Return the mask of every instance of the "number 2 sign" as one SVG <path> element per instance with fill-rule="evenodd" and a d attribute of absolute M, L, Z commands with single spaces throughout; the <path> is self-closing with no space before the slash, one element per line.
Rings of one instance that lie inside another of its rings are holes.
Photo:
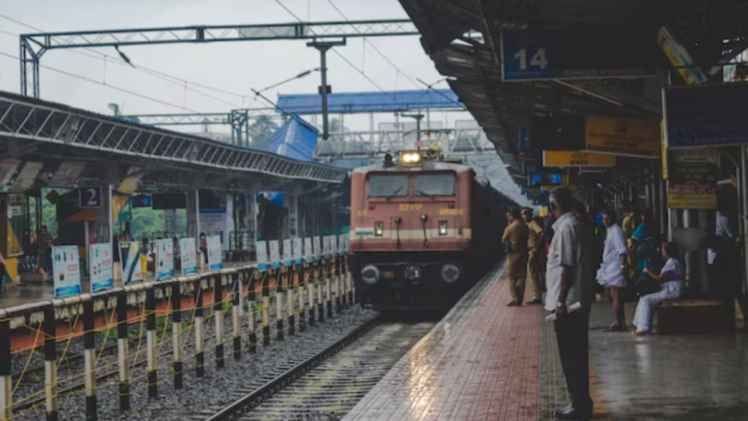
<path fill-rule="evenodd" d="M 79 208 L 97 208 L 101 207 L 102 201 L 102 192 L 101 188 L 95 187 L 89 188 L 81 188 L 79 191 Z"/>

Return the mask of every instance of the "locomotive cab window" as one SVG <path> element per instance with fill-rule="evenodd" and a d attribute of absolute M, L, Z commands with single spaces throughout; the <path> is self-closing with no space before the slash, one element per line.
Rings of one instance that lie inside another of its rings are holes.
<path fill-rule="evenodd" d="M 408 195 L 408 179 L 407 175 L 397 174 L 380 174 L 378 175 L 370 175 L 367 182 L 368 197 L 403 197 Z"/>
<path fill-rule="evenodd" d="M 415 196 L 451 196 L 455 194 L 455 176 L 451 173 L 435 173 L 431 174 L 427 174 L 417 175 L 415 178 Z"/>

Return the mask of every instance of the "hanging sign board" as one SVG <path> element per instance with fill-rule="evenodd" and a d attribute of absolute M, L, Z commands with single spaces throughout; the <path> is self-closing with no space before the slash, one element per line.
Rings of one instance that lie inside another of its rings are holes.
<path fill-rule="evenodd" d="M 80 268 L 78 246 L 52 246 L 52 264 L 54 284 L 54 294 L 55 298 L 62 298 L 77 295 L 81 293 L 81 283 Z"/>
<path fill-rule="evenodd" d="M 658 158 L 660 150 L 660 133 L 659 122 L 655 120 L 624 118 L 618 118 L 599 116 L 588 116 L 585 121 L 585 142 L 586 150 L 590 152 L 601 152 L 650 158 Z"/>
<path fill-rule="evenodd" d="M 668 181 L 668 208 L 675 209 L 716 209 L 718 186 L 717 182 L 719 171 L 719 152 L 714 150 L 699 149 L 695 150 L 683 150 L 671 151 L 670 161 L 671 165 L 669 172 L 670 177 Z"/>
<path fill-rule="evenodd" d="M 174 262 L 174 258 L 173 239 L 159 239 L 154 241 L 155 253 L 155 275 L 156 281 L 161 281 L 169 279 L 175 275 Z"/>
<path fill-rule="evenodd" d="M 222 255 L 222 251 L 220 237 L 216 235 L 208 236 L 206 240 L 207 244 L 208 263 L 208 267 L 210 271 L 218 271 L 223 268 Z"/>
<path fill-rule="evenodd" d="M 113 269 L 112 246 L 110 243 L 97 243 L 89 245 L 89 270 L 91 286 L 91 292 L 95 293 L 107 290 L 113 288 L 114 284 L 113 279 Z"/>
<path fill-rule="evenodd" d="M 563 168 L 572 167 L 584 167 L 607 168 L 615 167 L 616 163 L 616 159 L 614 155 L 601 154 L 581 151 L 543 150 L 543 167 Z"/>
<path fill-rule="evenodd" d="M 179 246 L 181 266 L 181 271 L 183 275 L 190 275 L 198 273 L 198 263 L 197 258 L 196 243 L 194 238 L 181 238 L 179 241 Z"/>
<path fill-rule="evenodd" d="M 83 209 L 84 208 L 100 208 L 102 205 L 102 189 L 97 187 L 93 187 L 89 188 L 85 188 L 79 189 L 79 207 Z"/>
<path fill-rule="evenodd" d="M 140 251 L 140 243 L 135 241 L 135 242 L 124 243 L 121 248 L 121 260 L 124 264 L 123 269 L 123 276 L 124 284 L 126 285 L 143 280 L 140 261 L 141 252 Z"/>

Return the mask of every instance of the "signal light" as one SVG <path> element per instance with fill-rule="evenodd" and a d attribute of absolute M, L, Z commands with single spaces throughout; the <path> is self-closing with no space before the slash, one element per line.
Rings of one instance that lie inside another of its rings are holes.
<path fill-rule="evenodd" d="M 439 236 L 446 236 L 448 233 L 448 222 L 445 220 L 441 220 L 440 222 L 439 220 L 439 225 L 438 232 Z"/>
<path fill-rule="evenodd" d="M 374 232 L 374 233 L 376 237 L 381 237 L 383 236 L 384 228 L 384 223 L 379 221 L 375 223 Z"/>

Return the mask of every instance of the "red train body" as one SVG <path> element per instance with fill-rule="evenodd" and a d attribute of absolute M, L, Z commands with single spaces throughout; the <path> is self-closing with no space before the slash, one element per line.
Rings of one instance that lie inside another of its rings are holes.
<path fill-rule="evenodd" d="M 415 165 L 370 166 L 354 170 L 351 181 L 351 248 L 356 285 L 363 301 L 379 308 L 398 309 L 447 306 L 471 285 L 483 269 L 500 258 L 500 235 L 505 223 L 504 208 L 514 203 L 488 185 L 479 183 L 471 167 L 459 164 L 421 160 Z"/>

